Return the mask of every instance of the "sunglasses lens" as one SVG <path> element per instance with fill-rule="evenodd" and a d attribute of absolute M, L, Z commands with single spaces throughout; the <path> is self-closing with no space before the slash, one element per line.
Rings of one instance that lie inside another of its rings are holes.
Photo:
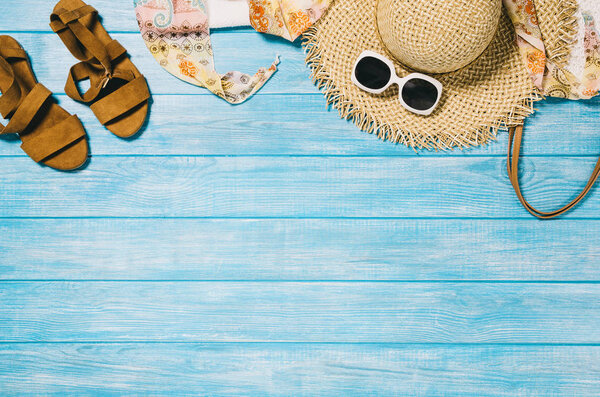
<path fill-rule="evenodd" d="M 389 82 L 391 78 L 391 71 L 388 65 L 379 59 L 368 56 L 361 59 L 357 64 L 355 70 L 355 75 L 356 79 L 360 84 L 369 89 L 376 90 L 384 88 Z"/>
<path fill-rule="evenodd" d="M 402 98 L 407 105 L 416 110 L 425 111 L 432 109 L 436 104 L 439 94 L 437 87 L 430 82 L 419 78 L 413 78 L 404 85 L 402 92 Z"/>

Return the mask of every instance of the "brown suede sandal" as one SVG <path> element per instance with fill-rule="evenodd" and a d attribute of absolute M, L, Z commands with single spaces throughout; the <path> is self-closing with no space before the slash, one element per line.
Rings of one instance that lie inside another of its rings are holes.
<path fill-rule="evenodd" d="M 77 116 L 71 115 L 51 99 L 52 93 L 45 87 L 37 81 L 33 72 L 26 52 L 15 39 L 9 36 L 3 35 L 0 39 L 0 90 L 3 94 L 0 98 L 0 112 L 5 119 L 10 119 L 6 126 L 0 125 L 0 134 L 18 134 L 22 142 L 21 149 L 35 161 L 60 170 L 73 170 L 79 168 L 88 160 L 88 147 L 87 136 L 83 127 Z"/>
<path fill-rule="evenodd" d="M 71 68 L 65 88 L 66 94 L 75 100 L 88 104 L 100 122 L 115 135 L 125 138 L 135 135 L 143 126 L 148 113 L 150 95 L 146 80 L 129 58 L 126 49 L 117 41 L 111 38 L 100 22 L 97 10 L 80 0 L 60 0 L 56 5 L 52 14 L 50 26 L 59 36 L 67 48 L 80 62 Z M 78 89 L 77 83 L 89 79 L 91 87 L 82 95 Z"/>

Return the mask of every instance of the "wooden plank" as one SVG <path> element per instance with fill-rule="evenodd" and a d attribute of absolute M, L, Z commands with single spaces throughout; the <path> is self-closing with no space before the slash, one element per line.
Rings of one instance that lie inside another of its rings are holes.
<path fill-rule="evenodd" d="M 227 32 L 212 35 L 217 71 L 224 73 L 233 70 L 253 74 L 261 67 L 269 67 L 279 53 L 281 57 L 280 69 L 268 83 L 261 89 L 260 94 L 284 93 L 290 92 L 319 94 L 309 77 L 310 73 L 304 62 L 304 55 L 299 43 L 291 44 L 281 40 L 273 40 L 255 32 Z M 53 33 L 13 33 L 13 37 L 18 40 L 27 51 L 32 61 L 32 65 L 38 79 L 52 91 L 58 93 L 64 92 L 64 87 L 70 67 L 78 61 L 69 52 L 57 35 Z M 142 73 L 147 77 L 152 94 L 189 94 L 214 96 L 205 89 L 183 82 L 162 69 L 146 47 L 140 34 L 128 34 L 116 33 L 111 36 L 123 44 Z M 234 105 L 229 109 L 236 109 Z"/>
<path fill-rule="evenodd" d="M 60 173 L 48 168 L 40 167 L 27 158 L 1 158 L 3 187 L 0 191 L 0 217 L 287 217 L 375 217 L 379 218 L 450 217 L 490 217 L 531 218 L 518 202 L 507 178 L 504 160 L 496 157 L 456 158 L 438 158 L 252 157 L 99 157 L 93 159 L 88 168 L 76 173 Z M 554 207 L 579 191 L 587 179 L 595 161 L 591 158 L 545 157 L 525 160 L 523 181 L 526 194 L 534 204 L 542 208 Z M 596 218 L 600 212 L 600 196 L 594 194 L 569 217 Z"/>
<path fill-rule="evenodd" d="M 324 98 L 311 83 L 299 48 L 280 42 L 270 43 L 257 34 L 227 32 L 217 36 L 224 53 L 219 60 L 224 69 L 235 68 L 250 70 L 270 62 L 274 52 L 283 54 L 284 63 L 274 79 L 261 90 L 261 94 L 243 105 L 234 107 L 215 97 L 203 89 L 184 83 L 165 72 L 154 60 L 137 34 L 115 34 L 116 38 L 129 48 L 134 60 L 149 80 L 154 99 L 150 121 L 145 134 L 134 143 L 116 139 L 99 124 L 89 109 L 63 96 L 59 102 L 70 111 L 79 114 L 94 141 L 94 154 L 175 154 L 179 155 L 250 154 L 266 154 L 394 155 L 415 156 L 415 152 L 402 146 L 380 143 L 378 139 L 360 132 L 353 124 L 340 119 L 334 110 L 327 112 Z M 537 105 L 541 112 L 528 122 L 525 146 L 525 154 L 600 155 L 600 135 L 597 131 L 596 105 L 600 104 L 600 98 L 586 103 L 555 100 L 543 102 Z M 39 80 L 55 92 L 62 93 L 67 71 L 75 60 L 54 34 L 19 33 L 14 35 L 29 52 Z M 507 146 L 506 134 L 502 133 L 500 142 L 484 148 L 463 152 L 455 151 L 452 155 L 503 155 Z M 24 155 L 14 140 L 14 145 L 0 145 L 0 155 Z M 294 96 L 272 97 L 280 94 Z M 175 110 L 180 117 L 173 117 Z M 170 94 L 166 98 L 159 94 Z M 424 156 L 432 153 L 420 152 Z M 560 132 L 561 139 L 555 139 Z"/>
<path fill-rule="evenodd" d="M 51 31 L 49 27 L 50 15 L 57 1 L 39 0 L 29 0 L 25 2 L 15 1 L 6 1 L 0 2 L 0 14 L 11 16 L 19 16 L 26 15 L 28 18 L 4 18 L 0 23 L 0 30 L 5 31 L 40 31 L 49 32 Z M 94 0 L 87 3 L 92 3 L 99 13 L 103 18 L 103 24 L 107 30 L 112 32 L 117 31 L 138 32 L 138 26 L 137 24 L 132 0 Z"/>
<path fill-rule="evenodd" d="M 597 395 L 600 388 L 600 346 L 438 346 L 374 345 L 256 344 L 126 344 L 0 344 L 0 389 L 17 394 L 129 394 L 226 395 L 363 395 L 502 396 Z"/>
<path fill-rule="evenodd" d="M 309 78 L 310 73 L 304 62 L 305 57 L 298 43 L 292 44 L 253 32 L 228 31 L 213 35 L 214 47 L 221 49 L 215 53 L 218 69 L 224 71 L 235 69 L 248 72 L 269 64 L 273 61 L 275 54 L 281 55 L 282 61 L 280 69 L 258 94 L 311 94 L 322 97 Z M 54 33 L 12 33 L 29 53 L 34 70 L 39 80 L 55 93 L 63 93 L 68 70 L 76 61 Z M 206 90 L 184 82 L 172 76 L 161 68 L 146 48 L 140 35 L 132 33 L 114 33 L 114 38 L 120 41 L 128 50 L 137 66 L 147 78 L 153 95 L 166 94 L 205 95 L 213 97 L 211 93 Z M 575 130 L 570 123 L 574 122 L 579 123 L 580 117 L 596 113 L 600 98 L 595 98 L 588 101 L 570 101 L 558 99 L 550 99 L 536 103 L 536 109 L 544 110 L 548 107 L 558 113 L 555 121 L 541 120 L 535 121 L 546 127 L 555 127 L 563 140 L 565 131 L 570 134 Z M 583 123 L 576 125 L 577 129 L 585 129 L 589 132 L 596 131 L 595 123 Z M 253 99 L 241 106 L 227 106 L 236 111 L 256 99 Z M 559 139 L 548 140 L 548 146 L 560 143 Z M 215 103 L 223 103 L 217 98 L 213 98 Z M 588 122 L 597 120 L 590 115 Z M 275 104 L 279 101 L 271 101 Z"/>
<path fill-rule="evenodd" d="M 4 282 L 0 283 L 0 342 L 42 341 L 47 342 L 165 341 L 176 342 L 304 342 L 355 343 L 359 342 L 396 343 L 561 343 L 600 344 L 600 284 L 483 283 L 312 282 Z"/>
<path fill-rule="evenodd" d="M 404 220 L 278 219 L 270 220 L 144 219 L 4 219 L 0 226 L 0 280 L 303 280 L 493 280 L 600 281 L 600 247 L 597 243 L 600 230 L 600 221 L 563 221 L 544 223 L 531 220 L 514 221 L 496 220 Z"/>
<path fill-rule="evenodd" d="M 155 95 L 148 126 L 142 135 L 133 141 L 118 139 L 101 126 L 88 107 L 78 104 L 63 96 L 59 98 L 62 105 L 71 112 L 79 115 L 88 132 L 93 155 L 257 155 L 261 156 L 276 155 L 395 156 L 479 156 L 483 155 L 504 156 L 508 145 L 506 132 L 502 132 L 498 141 L 487 146 L 471 150 L 440 153 L 425 151 L 416 152 L 406 147 L 381 142 L 377 137 L 361 132 L 352 124 L 340 119 L 335 111 L 325 111 L 324 100 L 320 95 L 291 95 L 258 96 L 242 106 L 233 108 L 216 97 L 204 96 Z M 525 156 L 536 155 L 600 155 L 600 136 L 596 114 L 580 103 L 552 101 L 539 104 L 540 113 L 528 123 L 523 149 Z M 20 140 L 7 138 L 7 142 L 0 142 L 0 156 L 27 156 L 19 147 Z M 556 135 L 567 128 L 571 130 L 568 137 L 555 139 Z M 199 108 L 211 108 L 210 112 L 198 112 Z"/>

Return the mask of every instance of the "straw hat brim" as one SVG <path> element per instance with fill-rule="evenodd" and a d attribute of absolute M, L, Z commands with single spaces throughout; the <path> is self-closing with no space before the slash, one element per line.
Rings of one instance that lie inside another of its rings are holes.
<path fill-rule="evenodd" d="M 377 31 L 376 16 L 377 0 L 335 0 L 326 15 L 312 28 L 305 35 L 304 45 L 307 53 L 307 63 L 311 69 L 313 79 L 326 96 L 328 104 L 338 109 L 342 117 L 353 120 L 362 130 L 378 135 L 382 139 L 406 145 L 418 149 L 449 149 L 457 147 L 463 148 L 485 144 L 495 137 L 499 128 L 521 124 L 526 117 L 533 112 L 533 102 L 541 99 L 524 65 L 516 43 L 515 30 L 507 15 L 503 13 L 497 34 L 491 44 L 478 59 L 463 69 L 451 73 L 434 76 L 444 85 L 444 92 L 439 106 L 431 116 L 418 116 L 404 109 L 399 102 L 398 89 L 394 86 L 381 95 L 368 94 L 357 87 L 351 81 L 352 69 L 357 58 L 365 50 L 375 51 L 394 59 L 381 42 Z M 397 63 L 398 76 L 405 76 L 411 71 Z"/>

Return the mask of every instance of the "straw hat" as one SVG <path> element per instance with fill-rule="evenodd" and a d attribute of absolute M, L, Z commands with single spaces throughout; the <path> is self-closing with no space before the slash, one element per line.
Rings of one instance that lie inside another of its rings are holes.
<path fill-rule="evenodd" d="M 495 137 L 498 128 L 521 124 L 526 117 L 533 112 L 533 102 L 541 99 L 525 67 L 516 43 L 515 29 L 502 6 L 502 0 L 334 0 L 327 14 L 305 36 L 307 63 L 311 67 L 313 78 L 326 95 L 328 103 L 339 110 L 342 117 L 351 119 L 363 130 L 376 134 L 381 138 L 416 148 L 439 149 L 462 148 L 484 144 Z M 418 116 L 404 109 L 398 101 L 398 90 L 396 85 L 380 95 L 372 95 L 360 90 L 351 82 L 352 70 L 356 60 L 364 50 L 371 50 L 387 56 L 395 62 L 398 75 L 402 77 L 414 71 L 426 73 L 439 80 L 444 85 L 444 93 L 439 106 L 431 116 Z"/>

